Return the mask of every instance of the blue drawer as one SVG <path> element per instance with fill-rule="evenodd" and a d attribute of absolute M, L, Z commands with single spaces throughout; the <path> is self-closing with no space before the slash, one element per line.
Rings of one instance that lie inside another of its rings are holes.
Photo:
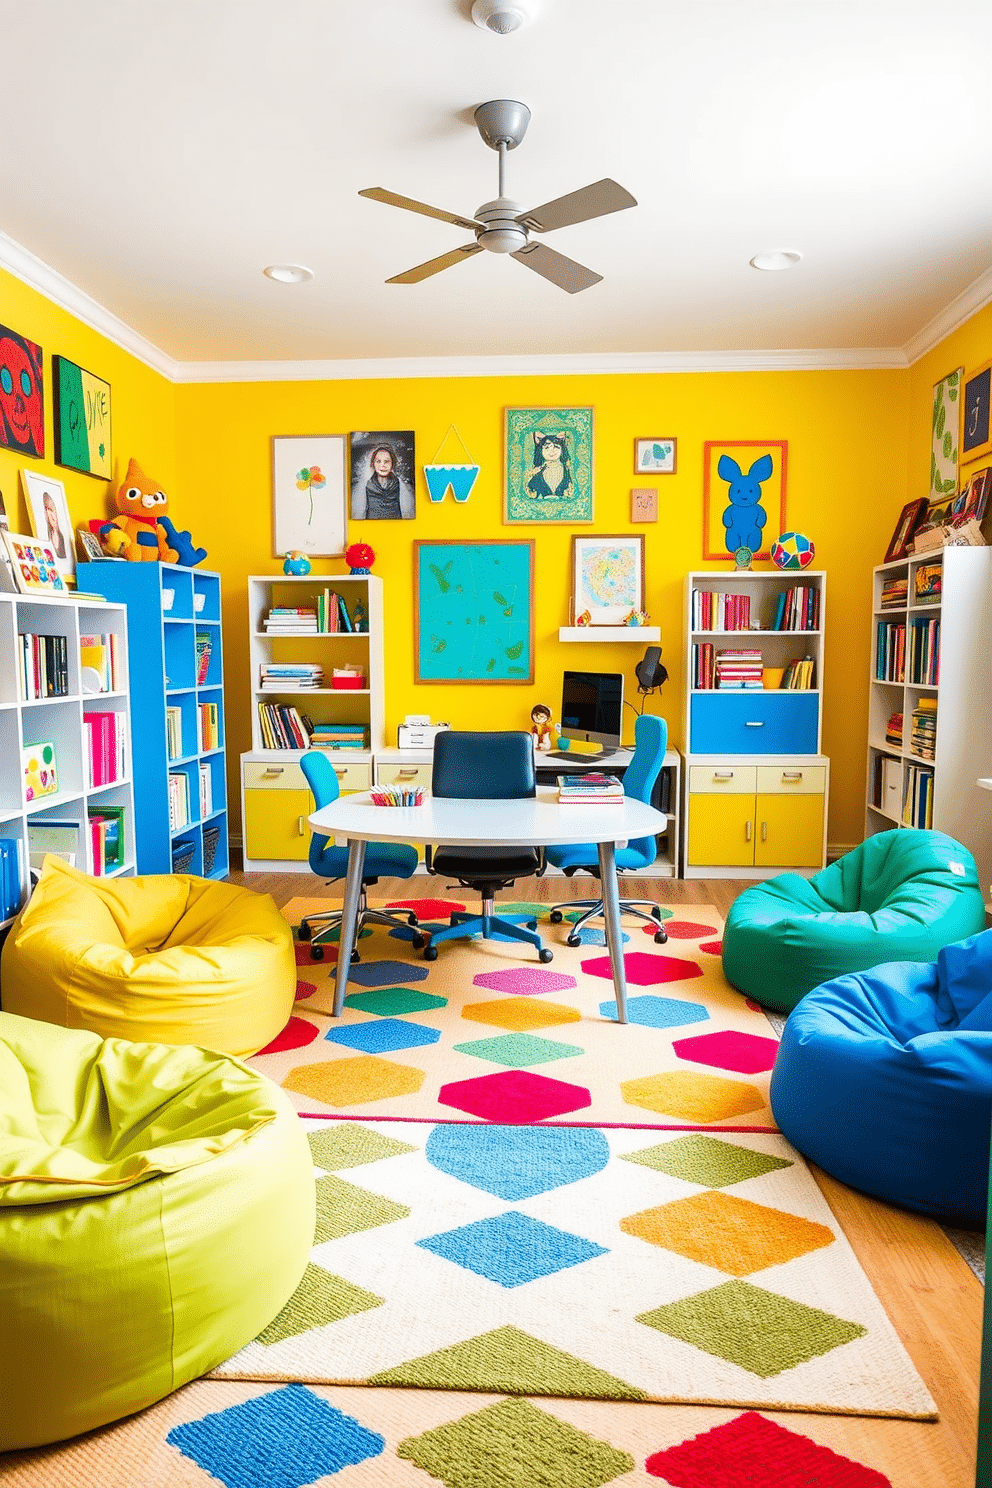
<path fill-rule="evenodd" d="M 690 754 L 816 754 L 819 695 L 815 693 L 762 692 L 740 693 L 714 691 L 692 695 L 690 721 Z"/>

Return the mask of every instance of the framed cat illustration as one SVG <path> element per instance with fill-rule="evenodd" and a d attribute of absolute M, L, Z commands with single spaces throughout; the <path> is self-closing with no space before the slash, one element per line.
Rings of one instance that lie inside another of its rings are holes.
<path fill-rule="evenodd" d="M 506 408 L 505 413 L 505 468 L 504 523 L 583 523 L 593 521 L 592 447 L 593 408 Z"/>

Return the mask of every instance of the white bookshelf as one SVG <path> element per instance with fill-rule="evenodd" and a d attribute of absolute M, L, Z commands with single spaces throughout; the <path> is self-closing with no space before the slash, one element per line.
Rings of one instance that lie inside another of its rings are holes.
<path fill-rule="evenodd" d="M 31 825 L 81 824 L 80 851 L 75 866 L 92 874 L 90 834 L 86 826 L 89 810 L 124 807 L 125 850 L 123 864 L 104 876 L 133 875 L 135 856 L 129 698 L 126 687 L 110 692 L 84 694 L 81 689 L 79 635 L 116 633 L 119 641 L 119 677 L 127 679 L 127 614 L 125 605 L 58 596 L 48 597 L 0 593 L 0 838 L 17 840 L 22 906 L 30 890 L 29 829 Z M 65 695 L 29 701 L 22 696 L 18 636 L 22 633 L 65 636 L 68 667 L 68 691 Z M 123 777 L 106 786 L 91 785 L 84 712 L 110 711 L 125 717 L 125 765 Z M 54 743 L 58 791 L 26 801 L 22 760 L 24 748 L 46 742 Z M 0 931 L 12 923 L 12 916 L 0 920 Z"/>
<path fill-rule="evenodd" d="M 980 782 L 992 776 L 992 732 L 989 725 L 990 659 L 992 655 L 992 547 L 949 547 L 876 567 L 873 572 L 872 629 L 869 694 L 866 836 L 912 824 L 902 820 L 903 795 L 909 769 L 916 767 L 933 772 L 932 827 L 960 841 L 975 856 L 982 884 L 988 887 L 992 873 L 992 798 Z M 885 682 L 876 676 L 878 626 L 888 622 L 903 623 L 910 629 L 914 620 L 940 620 L 939 685 L 926 685 L 910 681 L 908 639 L 903 679 Z M 935 760 L 919 759 L 912 751 L 912 714 L 921 697 L 937 699 Z M 921 566 L 942 565 L 941 603 L 918 603 L 916 596 L 916 573 Z M 897 809 L 887 809 L 874 791 L 881 761 L 892 760 L 900 791 Z M 908 589 L 905 605 L 881 607 L 882 583 L 893 577 L 906 577 Z M 902 746 L 891 745 L 885 737 L 888 718 L 897 711 L 903 714 Z"/>

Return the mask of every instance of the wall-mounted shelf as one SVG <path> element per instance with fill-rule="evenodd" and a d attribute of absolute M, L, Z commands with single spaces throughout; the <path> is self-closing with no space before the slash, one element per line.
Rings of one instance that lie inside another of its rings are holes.
<path fill-rule="evenodd" d="M 581 642 L 618 643 L 626 642 L 640 644 L 659 642 L 661 637 L 660 627 L 640 626 L 574 626 L 560 628 L 558 634 L 559 642 Z"/>

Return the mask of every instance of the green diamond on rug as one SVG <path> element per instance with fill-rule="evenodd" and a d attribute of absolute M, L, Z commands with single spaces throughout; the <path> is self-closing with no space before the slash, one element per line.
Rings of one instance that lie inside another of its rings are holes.
<path fill-rule="evenodd" d="M 704 1135 L 695 1134 L 623 1155 L 623 1160 L 643 1165 L 691 1183 L 713 1188 L 721 1188 L 779 1169 L 792 1166 L 791 1161 L 769 1156 L 746 1147 L 742 1147 Z"/>
<path fill-rule="evenodd" d="M 279 1314 L 258 1336 L 257 1341 L 265 1345 L 271 1345 L 364 1311 L 383 1305 L 384 1299 L 324 1270 L 310 1262 L 296 1291 Z"/>
<path fill-rule="evenodd" d="M 487 1039 L 479 1040 L 453 1046 L 455 1051 L 509 1067 L 521 1068 L 584 1054 L 581 1047 L 545 1039 L 528 1034 L 510 1034 Z"/>
<path fill-rule="evenodd" d="M 347 994 L 344 1001 L 345 1006 L 381 1016 L 401 1016 L 410 1012 L 427 1011 L 447 1005 L 448 998 L 401 987 L 387 987 L 364 992 Z"/>
<path fill-rule="evenodd" d="M 346 1122 L 326 1130 L 308 1133 L 308 1139 L 315 1164 L 329 1172 L 350 1167 L 367 1164 L 400 1154 L 416 1151 L 414 1146 L 372 1130 L 357 1123 Z"/>
<path fill-rule="evenodd" d="M 576 1398 L 646 1400 L 645 1392 L 508 1324 L 492 1331 L 382 1371 L 364 1382 L 370 1385 L 396 1385 L 417 1388 L 498 1391 L 516 1395 L 558 1395 Z"/>
<path fill-rule="evenodd" d="M 762 1378 L 771 1377 L 865 1335 L 868 1330 L 827 1313 L 764 1290 L 745 1281 L 733 1280 L 710 1290 L 637 1316 L 636 1320 L 737 1365 Z"/>
<path fill-rule="evenodd" d="M 503 1400 L 461 1419 L 399 1442 L 395 1452 L 450 1488 L 599 1488 L 634 1469 L 635 1458 L 561 1421 L 525 1400 Z"/>
<path fill-rule="evenodd" d="M 318 1244 L 354 1233 L 375 1228 L 409 1216 L 410 1208 L 329 1175 L 316 1180 L 317 1216 L 314 1244 Z"/>

